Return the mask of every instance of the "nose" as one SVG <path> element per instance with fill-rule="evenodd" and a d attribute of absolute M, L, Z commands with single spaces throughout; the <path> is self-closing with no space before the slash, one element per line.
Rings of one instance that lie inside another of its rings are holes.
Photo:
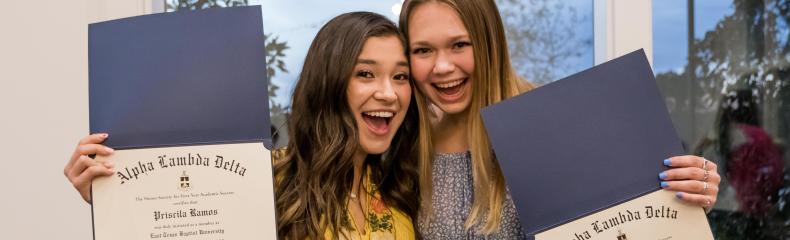
<path fill-rule="evenodd" d="M 386 79 L 383 81 L 379 81 L 383 83 L 381 84 L 380 84 L 377 90 L 374 94 L 374 99 L 382 101 L 386 103 L 392 103 L 396 102 L 398 97 L 393 86 L 392 82 Z"/>
<path fill-rule="evenodd" d="M 441 75 L 451 73 L 455 70 L 455 65 L 451 60 L 450 56 L 446 53 L 445 53 L 441 51 L 439 53 L 438 51 L 432 73 L 433 72 L 434 74 Z"/>

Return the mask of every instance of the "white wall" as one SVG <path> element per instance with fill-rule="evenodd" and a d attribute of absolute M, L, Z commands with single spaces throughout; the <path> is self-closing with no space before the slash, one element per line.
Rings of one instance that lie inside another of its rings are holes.
<path fill-rule="evenodd" d="M 35 0 L 6 0 L 0 10 L 0 151 L 0 214 L 0 233 L 3 239 L 92 239 L 90 206 L 85 203 L 63 175 L 63 169 L 78 140 L 88 132 L 87 63 L 87 24 L 91 22 L 135 15 L 150 11 L 150 0 Z"/>

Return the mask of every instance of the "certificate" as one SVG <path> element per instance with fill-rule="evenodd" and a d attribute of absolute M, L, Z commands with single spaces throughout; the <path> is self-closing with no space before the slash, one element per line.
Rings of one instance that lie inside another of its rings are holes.
<path fill-rule="evenodd" d="M 89 74 L 90 128 L 92 133 L 109 133 L 109 138 L 103 144 L 116 150 L 109 158 L 96 160 L 114 162 L 116 172 L 111 176 L 94 179 L 92 190 L 94 239 L 201 239 L 205 240 L 268 239 L 276 239 L 275 209 L 270 151 L 263 144 L 271 142 L 264 38 L 260 6 L 253 6 L 155 14 L 96 23 L 89 26 Z"/>
<path fill-rule="evenodd" d="M 107 158 L 97 157 L 97 161 L 109 161 L 115 163 L 116 172 L 113 176 L 94 179 L 92 186 L 94 229 L 95 239 L 136 239 L 276 239 L 274 199 L 270 152 L 263 147 L 262 143 L 229 144 L 120 150 Z"/>
<path fill-rule="evenodd" d="M 668 169 L 662 163 L 665 158 L 684 154 L 683 148 L 670 119 L 649 64 L 643 51 L 639 50 L 483 109 L 482 113 L 488 134 L 520 217 L 524 231 L 537 239 L 585 240 L 590 239 L 674 239 L 713 239 L 707 219 L 701 206 L 688 204 L 676 198 L 674 193 L 661 189 L 658 174 Z"/>
<path fill-rule="evenodd" d="M 613 239 L 620 240 L 636 239 L 659 240 L 682 240 L 686 239 L 693 240 L 713 239 L 704 211 L 700 207 L 677 201 L 673 192 L 659 190 L 643 196 L 572 221 L 539 233 L 535 235 L 535 240 L 551 240 L 558 239 L 581 240 Z"/>

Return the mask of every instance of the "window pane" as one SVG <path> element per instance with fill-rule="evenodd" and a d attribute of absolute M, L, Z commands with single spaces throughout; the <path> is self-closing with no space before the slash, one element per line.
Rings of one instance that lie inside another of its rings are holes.
<path fill-rule="evenodd" d="M 512 62 L 520 76 L 539 85 L 551 82 L 593 66 L 593 29 L 592 18 L 593 8 L 591 0 L 497 0 L 498 6 L 505 24 L 509 50 Z"/>
<path fill-rule="evenodd" d="M 787 140 L 790 135 L 790 46 L 788 40 L 790 13 L 790 0 L 761 0 L 695 1 L 665 0 L 653 1 L 654 53 L 654 64 L 657 79 L 676 127 L 683 140 L 688 153 L 701 155 L 717 163 L 722 179 L 717 203 L 708 217 L 716 239 L 786 239 L 790 237 L 790 210 L 786 204 L 790 193 L 790 177 L 785 169 L 790 159 Z"/>

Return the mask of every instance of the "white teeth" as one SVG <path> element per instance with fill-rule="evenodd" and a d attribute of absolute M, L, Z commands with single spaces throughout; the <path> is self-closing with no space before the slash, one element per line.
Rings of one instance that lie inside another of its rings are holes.
<path fill-rule="evenodd" d="M 449 88 L 457 86 L 463 83 L 464 79 L 460 79 L 462 80 L 451 81 L 453 82 L 441 83 L 434 84 L 439 88 Z"/>
<path fill-rule="evenodd" d="M 393 116 L 394 114 L 395 113 L 385 111 L 382 111 L 378 112 L 364 112 L 363 114 L 371 116 L 376 117 L 388 118 Z"/>

